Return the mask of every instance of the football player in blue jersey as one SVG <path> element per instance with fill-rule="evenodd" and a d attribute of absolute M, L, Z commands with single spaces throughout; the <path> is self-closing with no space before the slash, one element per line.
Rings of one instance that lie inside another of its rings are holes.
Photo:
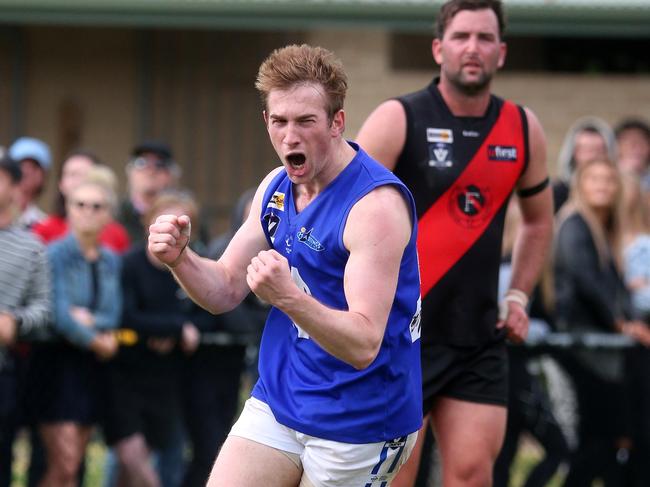
<path fill-rule="evenodd" d="M 216 460 L 208 485 L 234 487 L 359 486 L 388 485 L 411 451 L 422 421 L 419 352 L 420 285 L 416 249 L 416 218 L 414 200 L 402 182 L 353 143 L 344 140 L 345 114 L 342 107 L 348 83 L 341 64 L 330 51 L 317 47 L 291 45 L 273 52 L 260 67 L 256 84 L 265 105 L 263 114 L 270 139 L 283 165 L 263 179 L 254 197 L 251 213 L 218 261 L 201 258 L 187 247 L 191 226 L 188 216 L 161 216 L 150 228 L 149 249 L 170 268 L 192 299 L 216 314 L 232 309 L 251 291 L 272 305 L 261 343 L 259 363 L 260 378 Z"/>

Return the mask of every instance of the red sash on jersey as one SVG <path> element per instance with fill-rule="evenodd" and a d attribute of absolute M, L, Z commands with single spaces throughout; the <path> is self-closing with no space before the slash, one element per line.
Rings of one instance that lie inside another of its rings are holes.
<path fill-rule="evenodd" d="M 521 118 L 518 107 L 512 103 L 505 100 L 498 118 L 482 145 L 455 182 L 420 218 L 417 244 L 421 275 L 421 293 L 423 298 L 450 268 L 468 251 L 484 232 L 512 191 L 524 167 L 525 155 L 525 146 Z M 516 148 L 516 160 L 507 159 L 512 153 L 512 148 Z"/>

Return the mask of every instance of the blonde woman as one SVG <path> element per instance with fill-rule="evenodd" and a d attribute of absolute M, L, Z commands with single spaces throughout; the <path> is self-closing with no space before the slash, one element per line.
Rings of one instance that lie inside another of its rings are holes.
<path fill-rule="evenodd" d="M 35 352 L 35 366 L 44 379 L 37 404 L 37 422 L 46 452 L 47 469 L 40 483 L 41 487 L 76 487 L 79 468 L 94 425 L 100 418 L 100 411 L 103 377 L 101 362 L 113 356 L 117 349 L 117 343 L 110 331 L 119 325 L 122 305 L 120 286 L 120 261 L 118 256 L 100 244 L 100 233 L 109 221 L 116 202 L 114 189 L 115 177 L 107 167 L 95 167 L 69 193 L 66 203 L 70 231 L 67 236 L 51 244 L 47 250 L 53 276 L 54 328 L 60 338 Z"/>
<path fill-rule="evenodd" d="M 620 213 L 622 198 L 621 176 L 613 163 L 602 159 L 587 162 L 578 168 L 572 181 L 569 204 L 561 211 L 555 251 L 555 278 L 557 322 L 560 328 L 573 332 L 604 332 L 628 334 L 646 343 L 650 343 L 641 323 L 631 321 L 629 295 L 622 280 L 622 235 Z M 565 366 L 574 380 L 578 399 L 579 424 L 578 429 L 579 442 L 565 486 L 588 485 L 594 478 L 601 477 L 608 486 L 617 476 L 616 451 L 624 444 L 625 428 L 623 421 L 623 354 L 614 350 L 577 350 L 565 359 Z"/>

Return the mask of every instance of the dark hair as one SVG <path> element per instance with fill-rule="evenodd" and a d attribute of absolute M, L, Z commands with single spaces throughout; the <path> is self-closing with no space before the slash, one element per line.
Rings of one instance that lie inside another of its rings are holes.
<path fill-rule="evenodd" d="M 63 167 L 68 160 L 74 157 L 83 157 L 88 159 L 95 165 L 103 164 L 102 163 L 101 159 L 92 151 L 84 149 L 74 149 L 66 154 L 60 167 L 57 182 L 61 181 L 63 174 Z M 65 218 L 67 213 L 66 210 L 65 198 L 59 189 L 57 187 L 57 191 L 55 195 L 54 206 L 54 214 L 62 218 Z"/>
<path fill-rule="evenodd" d="M 623 120 L 616 126 L 615 131 L 615 136 L 618 138 L 624 132 L 628 130 L 636 130 L 640 131 L 644 135 L 646 139 L 650 140 L 650 125 L 642 119 L 638 118 L 628 118 Z"/>
<path fill-rule="evenodd" d="M 159 140 L 145 140 L 135 146 L 132 151 L 132 156 L 137 157 L 147 153 L 155 154 L 161 161 L 171 164 L 173 161 L 173 155 L 171 147 L 166 142 Z"/>
<path fill-rule="evenodd" d="M 435 23 L 435 34 L 438 39 L 442 39 L 445 31 L 449 23 L 455 15 L 461 11 L 466 10 L 477 11 L 475 10 L 491 9 L 496 15 L 498 22 L 500 38 L 503 38 L 505 30 L 506 24 L 502 3 L 500 0 L 449 0 L 441 7 Z"/>
<path fill-rule="evenodd" d="M 0 158 L 0 170 L 4 171 L 9 175 L 11 180 L 14 185 L 18 184 L 22 178 L 22 173 L 21 169 L 20 164 L 13 159 L 7 155 Z"/>

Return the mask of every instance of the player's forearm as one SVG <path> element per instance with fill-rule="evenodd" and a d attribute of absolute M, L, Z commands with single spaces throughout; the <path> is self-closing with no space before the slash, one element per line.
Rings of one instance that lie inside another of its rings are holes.
<path fill-rule="evenodd" d="M 510 285 L 511 288 L 519 289 L 530 296 L 539 278 L 546 261 L 549 251 L 552 238 L 553 226 L 552 219 L 548 218 L 535 222 L 523 223 L 518 233 L 515 243 L 513 255 L 513 270 Z"/>
<path fill-rule="evenodd" d="M 366 317 L 359 313 L 348 311 L 334 310 L 323 305 L 307 294 L 298 293 L 295 297 L 277 306 L 288 315 L 293 321 L 298 326 L 330 354 L 359 370 L 366 368 L 373 362 L 376 357 L 382 342 L 385 325 L 374 324 Z"/>
<path fill-rule="evenodd" d="M 232 309 L 243 299 L 242 293 L 234 286 L 225 269 L 221 264 L 213 260 L 201 257 L 188 248 L 177 264 L 171 270 L 175 278 L 193 301 L 205 309 L 215 314 L 223 313 Z"/>

